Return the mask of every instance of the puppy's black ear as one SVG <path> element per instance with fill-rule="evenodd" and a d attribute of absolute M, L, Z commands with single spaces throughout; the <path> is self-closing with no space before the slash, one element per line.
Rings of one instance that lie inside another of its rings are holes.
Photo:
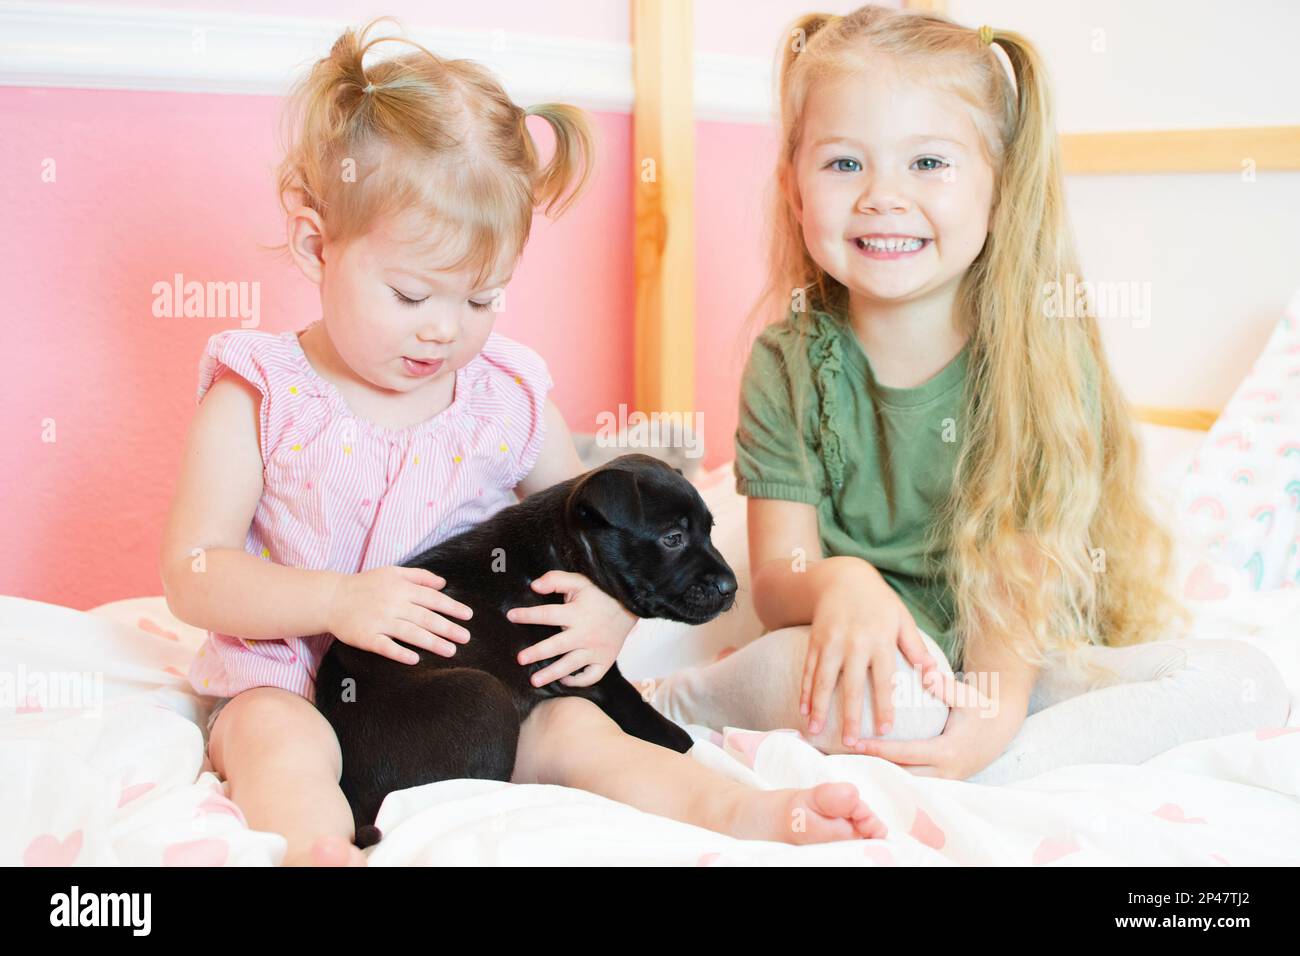
<path fill-rule="evenodd" d="M 574 519 L 587 526 L 607 526 L 617 528 L 638 527 L 644 520 L 639 486 L 634 472 L 616 468 L 603 468 L 591 472 L 580 480 L 569 495 L 568 510 Z"/>
<path fill-rule="evenodd" d="M 680 468 L 678 468 L 674 467 L 673 470 L 681 476 L 684 477 L 684 474 Z"/>

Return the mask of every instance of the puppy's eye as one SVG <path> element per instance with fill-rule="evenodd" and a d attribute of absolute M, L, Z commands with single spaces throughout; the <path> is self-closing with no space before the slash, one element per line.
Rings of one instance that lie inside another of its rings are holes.
<path fill-rule="evenodd" d="M 684 542 L 685 535 L 679 531 L 674 531 L 665 535 L 661 538 L 661 542 L 665 547 L 674 548 L 681 547 Z"/>

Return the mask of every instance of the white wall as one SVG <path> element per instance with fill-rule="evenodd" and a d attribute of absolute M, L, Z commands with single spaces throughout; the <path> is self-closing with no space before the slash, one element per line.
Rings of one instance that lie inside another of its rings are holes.
<path fill-rule="evenodd" d="M 1127 319 L 1103 322 L 1109 356 L 1132 402 L 1220 409 L 1249 366 L 1300 281 L 1300 173 L 1259 173 L 1253 183 L 1237 173 L 1070 177 L 1067 187 L 1087 280 L 1150 282 L 1152 319 L 1148 328 Z M 1062 132 L 1300 124 L 1300 73 L 1295 46 L 1300 37 L 1300 4 L 1286 0 L 1242 0 L 1229 4 L 1207 0 L 950 0 L 949 15 L 963 24 L 1011 29 L 1026 35 L 1043 50 L 1057 94 L 1059 128 Z M 1104 50 L 1092 49 L 1100 36 Z"/>

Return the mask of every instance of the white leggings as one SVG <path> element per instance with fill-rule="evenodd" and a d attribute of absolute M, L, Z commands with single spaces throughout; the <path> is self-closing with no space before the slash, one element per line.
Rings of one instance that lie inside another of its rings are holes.
<path fill-rule="evenodd" d="M 1180 744 L 1287 722 L 1291 695 L 1280 672 L 1267 654 L 1240 640 L 1180 638 L 1116 648 L 1092 646 L 1082 652 L 1112 673 L 1091 683 L 1068 676 L 1064 668 L 1045 664 L 1032 691 L 1025 723 L 1004 752 L 989 766 L 969 778 L 970 782 L 999 785 L 1031 777 L 1061 766 L 1090 763 L 1137 764 Z M 768 632 L 720 661 L 676 672 L 659 684 L 651 702 L 663 714 L 678 723 L 757 730 L 806 729 L 808 719 L 798 711 L 799 687 L 811 627 L 803 625 Z M 922 739 L 941 734 L 949 708 L 922 688 L 917 673 L 899 651 L 894 687 L 895 719 L 887 739 Z M 809 740 L 825 753 L 845 753 L 837 685 L 822 732 Z M 870 682 L 865 688 L 861 735 L 875 736 Z M 934 641 L 922 633 L 931 654 L 948 674 L 953 670 Z"/>

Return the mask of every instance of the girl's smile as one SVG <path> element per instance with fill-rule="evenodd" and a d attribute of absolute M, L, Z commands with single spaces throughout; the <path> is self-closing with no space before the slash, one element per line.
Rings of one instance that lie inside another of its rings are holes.
<path fill-rule="evenodd" d="M 853 242 L 861 254 L 869 259 L 892 260 L 911 258 L 930 247 L 932 239 L 898 235 L 873 235 L 856 237 Z"/>

